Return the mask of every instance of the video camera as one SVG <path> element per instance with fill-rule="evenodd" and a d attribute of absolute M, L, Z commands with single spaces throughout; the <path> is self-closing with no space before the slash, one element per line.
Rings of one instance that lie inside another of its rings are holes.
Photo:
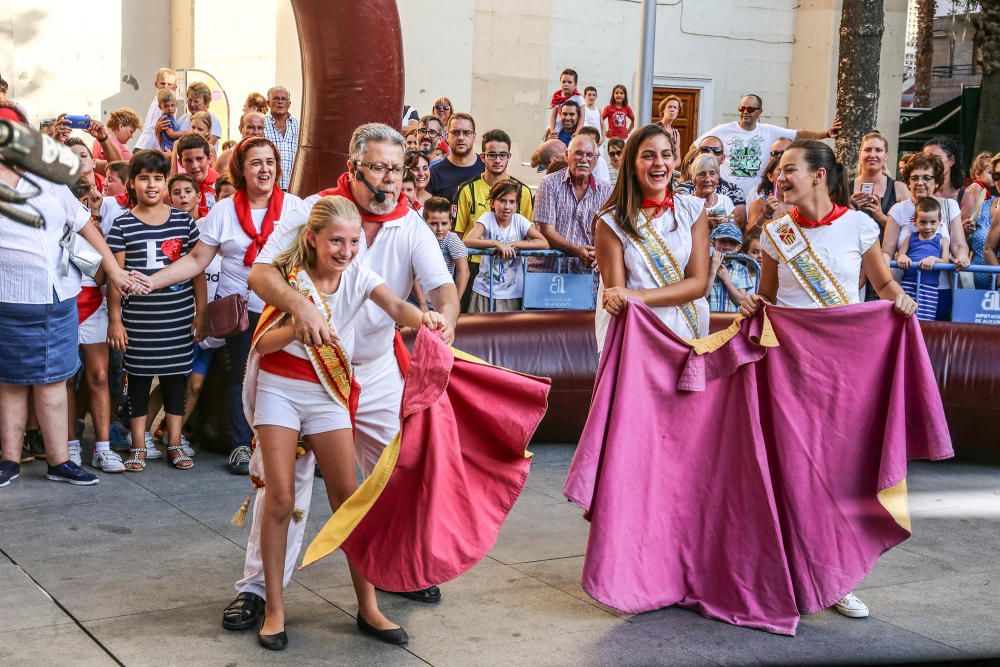
<path fill-rule="evenodd" d="M 74 185 L 81 176 L 79 159 L 70 149 L 38 131 L 24 124 L 0 118 L 0 161 L 11 167 L 18 167 L 29 173 L 58 184 Z M 38 228 L 44 227 L 46 221 L 40 216 L 14 207 L 9 204 L 24 204 L 39 193 L 39 189 L 32 193 L 22 194 L 4 184 L 0 184 L 0 214 L 26 225 Z"/>

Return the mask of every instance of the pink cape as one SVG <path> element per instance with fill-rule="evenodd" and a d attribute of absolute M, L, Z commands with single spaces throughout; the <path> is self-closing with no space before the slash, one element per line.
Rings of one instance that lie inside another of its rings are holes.
<path fill-rule="evenodd" d="M 587 511 L 591 526 L 581 586 L 595 599 L 626 612 L 643 612 L 675 604 L 694 609 L 709 618 L 793 636 L 800 616 L 829 606 L 863 580 L 881 554 L 910 536 L 904 484 L 908 458 L 943 459 L 953 455 L 941 400 L 917 320 L 896 316 L 888 301 L 818 310 L 771 308 L 708 339 L 716 349 L 699 354 L 667 329 L 648 308 L 633 300 L 624 314 L 613 319 L 598 371 L 592 407 L 565 485 L 564 494 Z"/>
<path fill-rule="evenodd" d="M 353 565 L 375 586 L 390 591 L 416 591 L 457 577 L 479 562 L 494 545 L 500 528 L 526 482 L 531 462 L 527 444 L 545 412 L 550 381 L 492 366 L 448 347 L 437 335 L 420 328 L 403 386 L 400 435 L 385 449 L 373 473 L 350 499 L 341 506 L 309 547 L 303 562 L 304 567 L 342 547 Z"/>

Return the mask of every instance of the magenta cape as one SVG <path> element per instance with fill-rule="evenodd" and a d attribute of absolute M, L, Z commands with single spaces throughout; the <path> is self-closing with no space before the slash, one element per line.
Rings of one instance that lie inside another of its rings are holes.
<path fill-rule="evenodd" d="M 421 327 L 418 333 L 403 388 L 400 434 L 383 452 L 372 474 L 330 519 L 306 551 L 304 567 L 342 547 L 354 566 L 375 586 L 390 591 L 414 591 L 437 585 L 458 576 L 479 562 L 494 545 L 500 528 L 527 480 L 531 455 L 525 448 L 546 410 L 550 381 L 499 368 L 447 347 L 438 336 Z"/>
<path fill-rule="evenodd" d="M 826 608 L 860 583 L 882 553 L 910 536 L 905 485 L 907 459 L 944 459 L 953 455 L 941 401 L 917 320 L 894 315 L 891 303 L 883 302 L 818 310 L 769 307 L 754 318 L 694 343 L 702 355 L 667 329 L 645 305 L 631 301 L 625 314 L 613 319 L 599 368 L 591 410 L 565 485 L 565 495 L 586 509 L 591 526 L 581 586 L 595 599 L 626 612 L 643 612 L 675 604 L 730 623 L 793 636 L 800 615 Z"/>

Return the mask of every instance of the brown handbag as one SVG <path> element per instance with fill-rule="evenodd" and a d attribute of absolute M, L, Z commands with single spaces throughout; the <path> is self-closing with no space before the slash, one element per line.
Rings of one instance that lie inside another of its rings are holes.
<path fill-rule="evenodd" d="M 231 295 L 217 299 L 208 304 L 206 308 L 206 337 L 227 338 L 247 330 L 249 326 L 248 311 L 248 300 L 239 294 L 231 294 Z"/>

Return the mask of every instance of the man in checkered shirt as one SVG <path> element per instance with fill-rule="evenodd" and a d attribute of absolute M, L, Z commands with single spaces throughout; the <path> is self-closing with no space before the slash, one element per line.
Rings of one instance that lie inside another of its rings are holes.
<path fill-rule="evenodd" d="M 299 141 L 299 121 L 289 115 L 290 101 L 290 95 L 286 88 L 279 86 L 274 86 L 268 92 L 268 101 L 269 113 L 265 115 L 264 137 L 273 143 L 279 151 L 281 166 L 281 176 L 279 185 L 282 190 L 287 190 L 289 185 Z"/>

